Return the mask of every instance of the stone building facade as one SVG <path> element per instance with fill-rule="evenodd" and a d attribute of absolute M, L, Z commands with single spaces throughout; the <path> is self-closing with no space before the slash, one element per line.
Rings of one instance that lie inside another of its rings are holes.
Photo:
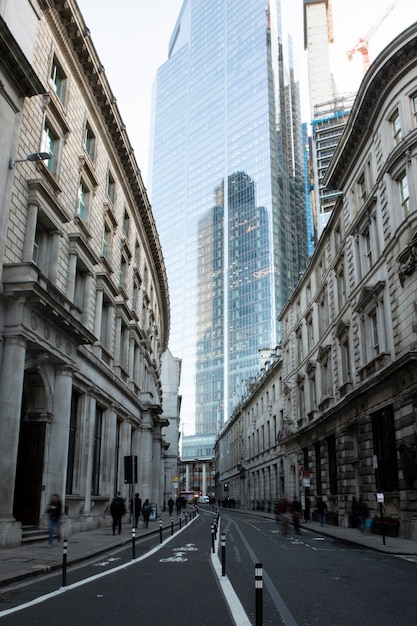
<path fill-rule="evenodd" d="M 178 428 L 177 415 L 162 418 L 162 356 L 167 348 L 169 329 L 169 296 L 163 257 L 148 198 L 116 101 L 77 4 L 71 0 L 6 0 L 0 4 L 0 96 L 1 150 L 4 166 L 1 172 L 0 307 L 0 545 L 18 545 L 24 525 L 45 525 L 47 504 L 52 493 L 58 493 L 64 502 L 64 533 L 93 528 L 108 523 L 109 501 L 117 490 L 129 499 L 131 486 L 125 483 L 125 457 L 138 457 L 136 490 L 162 507 L 166 444 L 163 428 Z M 53 155 L 46 161 L 27 160 L 27 156 L 42 151 Z M 178 369 L 174 369 L 174 380 L 168 385 L 171 368 L 167 366 L 165 384 L 178 389 Z"/>
<path fill-rule="evenodd" d="M 246 506 L 268 507 L 275 498 L 309 495 L 313 509 L 319 495 L 328 503 L 329 518 L 342 525 L 349 525 L 353 498 L 364 497 L 373 517 L 381 512 L 377 496 L 383 500 L 383 514 L 399 521 L 401 535 L 417 540 L 417 300 L 417 23 L 398 36 L 379 56 L 364 77 L 345 130 L 326 175 L 325 185 L 342 192 L 308 267 L 281 314 L 282 338 L 279 355 L 251 388 L 251 392 L 225 426 L 216 447 L 219 492 L 226 482 L 236 486 L 235 496 Z"/>

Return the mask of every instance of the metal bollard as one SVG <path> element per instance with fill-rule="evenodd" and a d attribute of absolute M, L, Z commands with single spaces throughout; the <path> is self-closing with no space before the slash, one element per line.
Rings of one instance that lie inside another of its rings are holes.
<path fill-rule="evenodd" d="M 181 529 L 182 525 L 182 519 L 180 515 L 179 517 L 179 529 Z"/>
<path fill-rule="evenodd" d="M 221 552 L 222 572 L 222 577 L 226 576 L 226 540 L 225 535 L 223 532 L 221 535 Z"/>
<path fill-rule="evenodd" d="M 160 517 L 159 523 L 159 527 L 160 539 L 160 543 L 162 543 L 162 521 Z"/>
<path fill-rule="evenodd" d="M 256 618 L 255 626 L 262 626 L 263 622 L 263 583 L 262 564 L 258 563 L 255 566 L 255 586 Z"/>
<path fill-rule="evenodd" d="M 67 539 L 63 539 L 63 558 L 62 579 L 62 586 L 65 587 L 66 585 L 66 580 L 67 560 Z"/>
<path fill-rule="evenodd" d="M 212 550 L 213 555 L 215 551 L 215 542 L 214 527 L 214 523 L 212 523 L 211 526 L 211 536 Z"/>
<path fill-rule="evenodd" d="M 134 559 L 136 558 L 135 553 L 135 527 L 132 527 L 132 559 Z"/>
<path fill-rule="evenodd" d="M 185 525 L 187 525 L 188 521 L 188 513 L 186 510 L 185 515 Z"/>
<path fill-rule="evenodd" d="M 175 534 L 174 533 L 174 524 L 173 517 L 171 517 L 171 535 Z"/>

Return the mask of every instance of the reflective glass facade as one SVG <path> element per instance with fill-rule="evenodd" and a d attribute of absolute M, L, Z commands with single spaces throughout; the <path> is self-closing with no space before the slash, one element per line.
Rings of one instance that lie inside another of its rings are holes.
<path fill-rule="evenodd" d="M 186 433 L 214 437 L 243 395 L 250 379 L 259 373 L 259 349 L 274 349 L 280 338 L 277 318 L 307 262 L 307 228 L 306 224 L 303 149 L 298 89 L 283 44 L 279 3 L 275 0 L 268 7 L 264 0 L 185 0 L 171 40 L 168 60 L 158 71 L 155 91 L 153 141 L 150 189 L 153 211 L 166 263 L 172 313 L 170 343 L 171 350 L 182 359 L 181 386 L 182 400 L 181 417 Z"/>

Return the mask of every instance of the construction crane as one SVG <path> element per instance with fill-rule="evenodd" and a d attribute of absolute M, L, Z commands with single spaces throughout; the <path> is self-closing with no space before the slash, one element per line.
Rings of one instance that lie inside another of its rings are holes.
<path fill-rule="evenodd" d="M 400 0 L 394 0 L 380 17 L 377 21 L 368 31 L 363 37 L 361 37 L 353 48 L 347 52 L 347 57 L 350 62 L 357 51 L 362 55 L 363 69 L 363 75 L 367 72 L 370 64 L 368 47 L 369 41 L 385 20 L 388 16 L 394 9 Z"/>

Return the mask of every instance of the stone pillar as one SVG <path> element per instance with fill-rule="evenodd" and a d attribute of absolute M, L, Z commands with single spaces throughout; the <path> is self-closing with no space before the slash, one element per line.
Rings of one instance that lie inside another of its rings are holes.
<path fill-rule="evenodd" d="M 102 314 L 104 294 L 102 289 L 97 289 L 96 294 L 95 318 L 94 329 L 94 334 L 99 341 L 101 336 Z"/>
<path fill-rule="evenodd" d="M 19 545 L 21 538 L 21 525 L 13 518 L 13 505 L 19 437 L 26 351 L 26 343 L 23 337 L 18 336 L 6 337 L 4 343 L 2 365 L 0 375 L 0 499 L 0 546 L 13 545 Z"/>
<path fill-rule="evenodd" d="M 122 330 L 122 320 L 119 314 L 116 318 L 115 342 L 114 353 L 114 359 L 116 365 L 121 365 L 120 361 L 121 357 L 121 351 L 122 339 L 121 334 Z"/>
<path fill-rule="evenodd" d="M 202 495 L 207 495 L 207 476 L 206 471 L 207 469 L 205 461 L 203 464 L 202 462 Z"/>
<path fill-rule="evenodd" d="M 147 498 L 151 499 L 152 493 L 152 456 L 153 450 L 152 441 L 153 425 L 151 411 L 144 411 L 141 431 L 140 454 L 138 461 L 138 468 L 139 492 L 141 493 L 142 503 Z"/>
<path fill-rule="evenodd" d="M 90 314 L 91 306 L 91 298 L 93 281 L 93 277 L 92 273 L 85 274 L 85 278 L 84 304 L 81 321 L 85 327 L 89 327 Z"/>
<path fill-rule="evenodd" d="M 96 413 L 96 403 L 95 390 L 90 389 L 87 395 L 84 419 L 85 425 L 85 436 L 83 443 L 82 457 L 83 461 L 81 471 L 82 480 L 84 488 L 84 506 L 83 513 L 86 518 L 91 514 L 91 501 L 92 479 L 93 458 L 94 432 Z"/>
<path fill-rule="evenodd" d="M 153 436 L 152 447 L 153 445 L 152 472 L 152 501 L 158 503 L 158 511 L 162 503 L 162 499 L 160 497 L 160 483 L 161 461 L 161 429 L 158 425 L 155 429 Z"/>
<path fill-rule="evenodd" d="M 53 400 L 53 419 L 51 424 L 49 441 L 48 460 L 46 471 L 46 493 L 48 500 L 53 493 L 58 493 L 64 505 L 66 481 L 68 449 L 71 407 L 72 385 L 72 368 L 67 366 L 57 366 L 55 374 L 55 384 Z"/>
<path fill-rule="evenodd" d="M 68 299 L 73 303 L 75 291 L 76 272 L 77 262 L 77 255 L 73 253 L 70 253 L 69 256 L 68 270 L 67 283 L 66 294 Z"/>
<path fill-rule="evenodd" d="M 185 490 L 188 491 L 190 490 L 189 477 L 189 464 L 186 464 L 186 483 Z"/>
<path fill-rule="evenodd" d="M 101 467 L 101 479 L 102 495 L 108 495 L 110 500 L 114 494 L 116 481 L 115 478 L 115 458 L 116 444 L 117 422 L 117 415 L 116 408 L 112 405 L 105 413 L 104 419 L 103 440 L 103 451 Z M 123 458 L 119 459 L 119 467 L 123 462 Z"/>
<path fill-rule="evenodd" d="M 23 262 L 30 262 L 33 260 L 33 256 L 35 237 L 37 221 L 38 213 L 38 205 L 29 202 L 28 209 L 28 213 L 26 225 L 24 244 L 23 250 L 22 257 Z"/>
<path fill-rule="evenodd" d="M 57 281 L 58 272 L 59 256 L 61 233 L 60 231 L 54 231 L 52 234 L 52 239 L 51 256 L 50 267 L 48 273 L 48 277 L 51 282 L 55 284 Z"/>

